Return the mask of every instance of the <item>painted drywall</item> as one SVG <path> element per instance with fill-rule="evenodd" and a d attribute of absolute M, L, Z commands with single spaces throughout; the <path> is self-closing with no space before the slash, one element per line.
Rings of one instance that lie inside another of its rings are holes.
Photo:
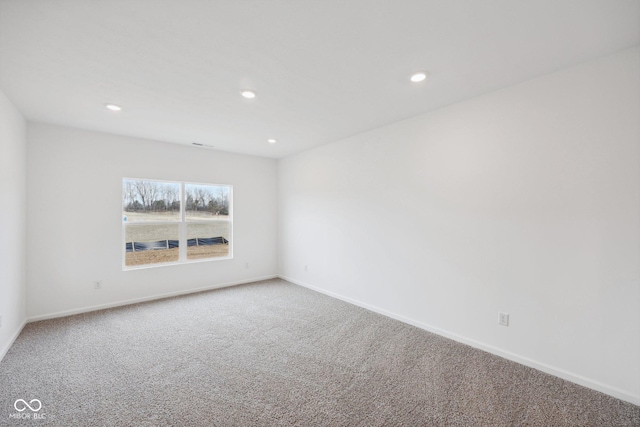
<path fill-rule="evenodd" d="M 280 160 L 279 165 L 279 259 L 282 277 L 438 332 L 638 404 L 640 398 L 640 56 L 636 48 L 450 106 L 439 110 Z M 510 327 L 498 326 L 498 312 L 510 313 Z"/>
<path fill-rule="evenodd" d="M 24 325 L 26 314 L 26 151 L 26 121 L 1 90 L 0 92 L 0 198 L 2 202 L 0 212 L 0 314 L 2 321 L 0 328 L 0 361 Z"/>
<path fill-rule="evenodd" d="M 28 316 L 32 320 L 173 294 L 272 277 L 277 274 L 277 201 L 277 164 L 275 160 L 81 130 L 44 124 L 29 123 L 27 133 L 29 208 L 27 216 L 28 236 Z M 122 177 L 158 179 L 233 185 L 234 219 L 233 239 L 234 259 L 122 271 Z M 103 280 L 103 288 L 99 290 L 92 288 L 95 280 Z"/>

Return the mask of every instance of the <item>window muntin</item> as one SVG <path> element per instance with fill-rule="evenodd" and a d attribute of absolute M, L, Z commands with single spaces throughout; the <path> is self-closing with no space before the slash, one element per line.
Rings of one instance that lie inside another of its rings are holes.
<path fill-rule="evenodd" d="M 232 186 L 123 178 L 123 230 L 124 246 L 123 269 L 127 269 L 188 262 L 232 258 Z"/>

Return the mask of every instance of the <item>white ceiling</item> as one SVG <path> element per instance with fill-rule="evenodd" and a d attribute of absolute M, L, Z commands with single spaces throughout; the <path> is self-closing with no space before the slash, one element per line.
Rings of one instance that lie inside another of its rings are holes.
<path fill-rule="evenodd" d="M 445 106 L 640 43 L 640 0 L 631 0 L 219 0 L 0 0 L 0 87 L 29 120 L 185 144 L 196 142 L 213 145 L 217 149 L 277 158 Z M 407 78 L 414 70 L 428 69 L 432 75 L 426 83 L 412 85 Z M 255 100 L 246 100 L 238 94 L 244 87 L 258 91 Z M 120 104 L 124 110 L 117 114 L 104 109 L 104 103 Z M 266 138 L 278 138 L 277 144 L 269 145 Z"/>

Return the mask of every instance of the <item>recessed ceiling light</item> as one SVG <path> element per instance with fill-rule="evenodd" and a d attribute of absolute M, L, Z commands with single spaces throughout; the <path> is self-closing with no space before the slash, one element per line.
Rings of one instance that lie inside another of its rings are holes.
<path fill-rule="evenodd" d="M 240 92 L 243 97 L 248 99 L 252 99 L 256 97 L 256 95 L 255 91 L 246 89 Z"/>
<path fill-rule="evenodd" d="M 110 110 L 113 111 L 120 111 L 123 109 L 119 106 L 114 104 L 105 104 L 105 107 Z"/>
<path fill-rule="evenodd" d="M 273 144 L 277 142 L 277 140 L 272 138 L 271 138 L 267 140 L 268 143 Z"/>
<path fill-rule="evenodd" d="M 424 81 L 427 77 L 428 76 L 428 72 L 424 71 L 419 71 L 421 72 L 417 72 L 412 75 L 411 74 L 410 80 L 413 82 L 420 82 Z"/>

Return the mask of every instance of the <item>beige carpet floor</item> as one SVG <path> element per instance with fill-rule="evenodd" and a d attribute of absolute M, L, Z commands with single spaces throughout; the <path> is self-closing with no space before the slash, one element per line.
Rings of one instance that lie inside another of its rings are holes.
<path fill-rule="evenodd" d="M 0 425 L 111 426 L 616 426 L 640 426 L 640 407 L 619 400 L 280 280 L 262 282 L 28 324 L 0 365 Z M 15 410 L 16 399 L 40 400 L 42 408 L 36 413 Z M 16 414 L 38 414 L 45 419 L 16 419 Z"/>

